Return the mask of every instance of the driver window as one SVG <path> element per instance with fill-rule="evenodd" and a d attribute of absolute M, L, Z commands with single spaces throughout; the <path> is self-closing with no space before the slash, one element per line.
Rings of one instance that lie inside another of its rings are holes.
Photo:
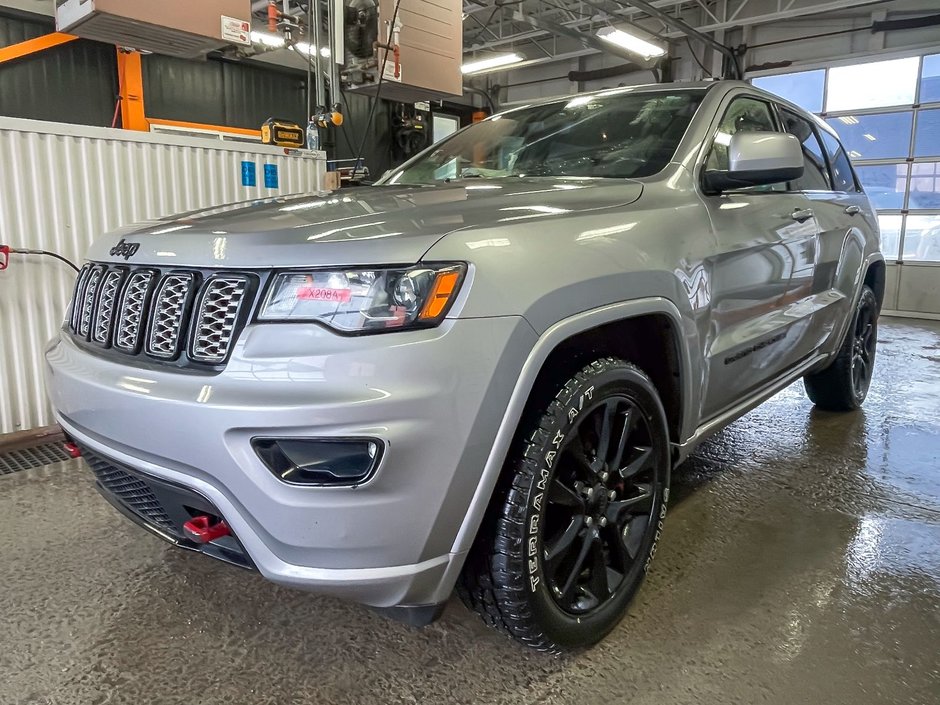
<path fill-rule="evenodd" d="M 776 129 L 769 105 L 761 100 L 741 97 L 734 100 L 727 109 L 722 119 L 706 165 L 707 171 L 727 171 L 729 167 L 729 159 L 728 152 L 732 136 L 739 131 L 760 132 L 774 132 Z"/>

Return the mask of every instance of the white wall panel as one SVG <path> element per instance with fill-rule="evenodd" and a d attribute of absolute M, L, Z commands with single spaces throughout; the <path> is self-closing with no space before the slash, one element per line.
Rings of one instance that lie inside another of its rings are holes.
<path fill-rule="evenodd" d="M 231 202 L 319 190 L 326 165 L 322 153 L 286 155 L 283 149 L 257 145 L 4 118 L 0 118 L 0 243 L 16 248 L 43 249 L 56 252 L 78 264 L 94 237 L 125 224 Z M 53 420 L 41 380 L 43 346 L 61 324 L 76 274 L 68 267 L 50 258 L 12 255 L 9 269 L 0 272 L 0 434 L 52 424 Z M 256 163 L 257 186 L 242 186 L 241 161 Z M 279 188 L 264 188 L 264 164 L 277 164 Z"/>

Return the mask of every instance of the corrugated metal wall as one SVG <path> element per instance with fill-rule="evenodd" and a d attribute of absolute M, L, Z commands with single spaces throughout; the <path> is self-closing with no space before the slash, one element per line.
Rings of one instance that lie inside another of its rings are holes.
<path fill-rule="evenodd" d="M 126 223 L 241 200 L 317 190 L 321 183 L 325 164 L 322 158 L 287 156 L 278 148 L 60 124 L 0 118 L 0 243 L 10 246 L 54 251 L 77 263 L 95 236 Z M 60 326 L 74 280 L 74 271 L 55 260 L 13 255 L 9 269 L 0 273 L 0 434 L 53 423 L 41 380 L 41 353 L 45 343 Z M 241 186 L 241 163 L 244 159 L 257 163 L 258 186 Z M 279 189 L 264 189 L 262 174 L 264 163 L 278 164 Z"/>

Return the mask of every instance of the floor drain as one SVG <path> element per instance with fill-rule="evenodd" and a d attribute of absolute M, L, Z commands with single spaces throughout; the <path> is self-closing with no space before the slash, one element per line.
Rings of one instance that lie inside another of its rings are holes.
<path fill-rule="evenodd" d="M 71 459 L 68 453 L 61 447 L 61 443 L 50 443 L 30 448 L 11 451 L 0 454 L 0 475 L 4 475 Z"/>

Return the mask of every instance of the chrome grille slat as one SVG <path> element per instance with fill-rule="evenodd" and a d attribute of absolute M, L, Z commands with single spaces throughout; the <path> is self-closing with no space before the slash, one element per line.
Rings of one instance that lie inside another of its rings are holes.
<path fill-rule="evenodd" d="M 194 335 L 190 352 L 192 359 L 204 362 L 221 362 L 227 357 L 240 311 L 245 298 L 248 281 L 243 277 L 226 277 L 212 277 L 204 287 L 198 304 Z"/>
<path fill-rule="evenodd" d="M 90 262 L 84 265 L 76 279 L 71 313 L 64 326 L 77 338 L 86 341 L 93 346 L 132 356 L 147 356 L 152 360 L 180 366 L 221 365 L 228 359 L 236 336 L 244 322 L 246 308 L 252 305 L 257 285 L 257 276 L 218 271 L 165 269 L 154 267 Z"/>
<path fill-rule="evenodd" d="M 110 343 L 115 306 L 124 272 L 118 269 L 111 269 L 104 277 L 100 286 L 100 291 L 91 338 L 94 342 L 104 345 Z"/>
<path fill-rule="evenodd" d="M 79 320 L 78 335 L 85 338 L 88 336 L 91 323 L 97 293 L 104 271 L 104 267 L 100 266 L 96 266 L 91 269 L 87 279 L 85 287 L 82 293 L 80 317 Z"/>
<path fill-rule="evenodd" d="M 73 332 L 77 333 L 79 328 L 80 316 L 82 308 L 83 295 L 88 276 L 92 268 L 92 264 L 85 264 L 82 268 L 78 276 L 72 301 L 72 305 L 70 319 L 70 327 Z"/>
<path fill-rule="evenodd" d="M 156 357 L 169 359 L 177 355 L 185 310 L 189 295 L 193 285 L 193 276 L 189 274 L 168 274 L 163 279 L 154 298 L 149 332 L 147 339 L 146 352 Z"/>
<path fill-rule="evenodd" d="M 143 327 L 144 309 L 149 291 L 154 278 L 154 272 L 147 270 L 140 270 L 131 274 L 123 291 L 119 308 L 118 323 L 114 337 L 114 345 L 121 350 L 128 352 L 136 352 L 139 341 L 141 331 Z"/>

